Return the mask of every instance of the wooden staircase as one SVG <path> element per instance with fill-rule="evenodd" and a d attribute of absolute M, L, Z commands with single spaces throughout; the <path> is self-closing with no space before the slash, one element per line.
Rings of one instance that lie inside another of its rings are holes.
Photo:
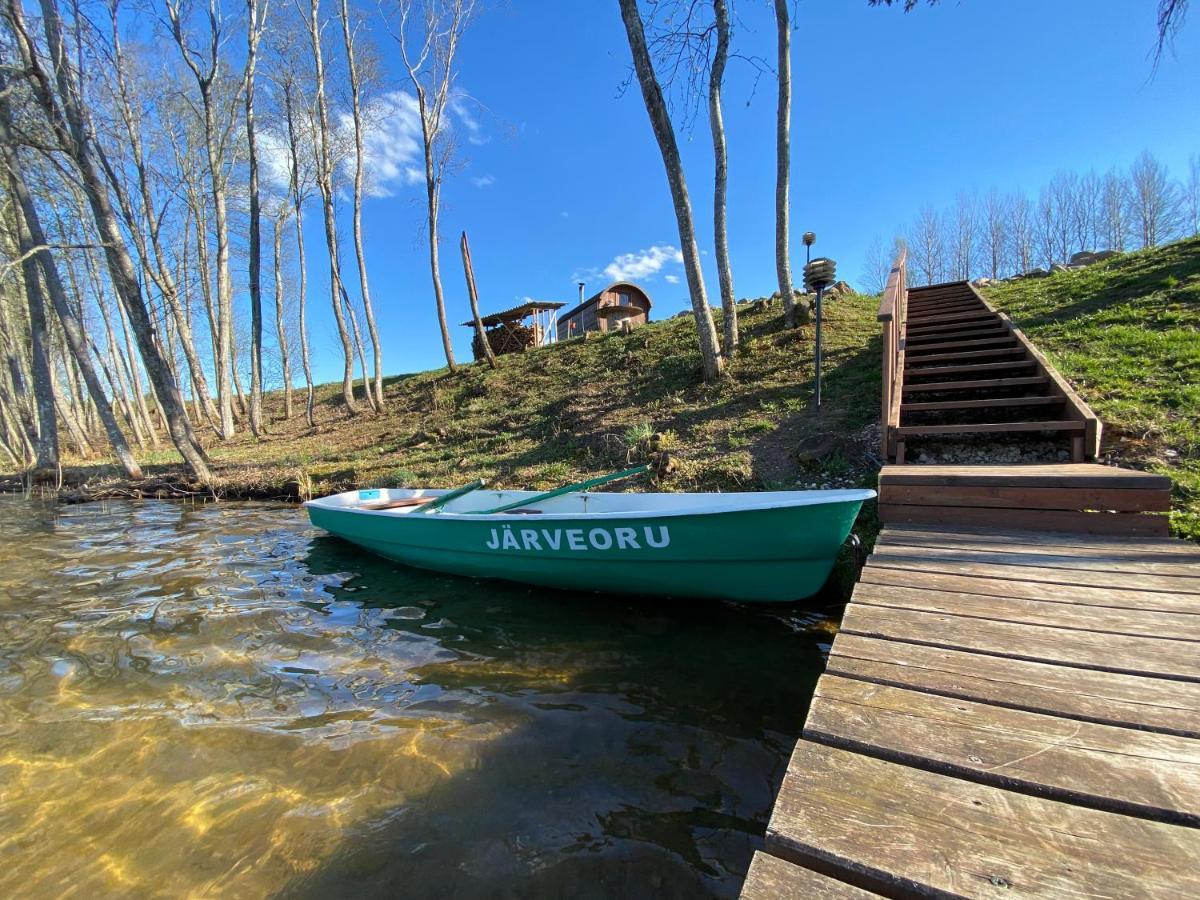
<path fill-rule="evenodd" d="M 890 429 L 888 453 L 899 465 L 905 462 L 906 445 L 914 439 L 982 435 L 1041 435 L 1062 438 L 1070 450 L 1073 463 L 1096 457 L 1101 429 L 1096 416 L 1007 317 L 993 309 L 968 282 L 954 282 L 909 290 L 900 328 L 897 368 L 899 396 L 896 421 Z"/>

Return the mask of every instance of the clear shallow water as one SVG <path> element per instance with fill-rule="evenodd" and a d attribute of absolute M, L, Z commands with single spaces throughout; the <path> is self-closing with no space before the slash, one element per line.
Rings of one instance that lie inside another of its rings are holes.
<path fill-rule="evenodd" d="M 301 509 L 272 504 L 99 503 L 62 507 L 0 496 L 0 896 L 597 897 L 734 896 L 763 829 L 820 668 L 822 638 L 803 611 L 573 595 L 420 573 L 372 557 L 310 527 Z"/>

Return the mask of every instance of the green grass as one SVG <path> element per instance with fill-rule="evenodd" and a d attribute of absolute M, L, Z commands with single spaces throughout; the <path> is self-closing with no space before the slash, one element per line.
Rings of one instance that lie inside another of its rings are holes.
<path fill-rule="evenodd" d="M 983 292 L 994 305 L 1008 313 L 1072 384 L 1105 423 L 1103 454 L 1118 463 L 1170 475 L 1175 483 L 1171 517 L 1173 531 L 1180 536 L 1200 541 L 1200 237 L 1159 248 L 1122 255 L 1087 268 L 994 286 Z"/>

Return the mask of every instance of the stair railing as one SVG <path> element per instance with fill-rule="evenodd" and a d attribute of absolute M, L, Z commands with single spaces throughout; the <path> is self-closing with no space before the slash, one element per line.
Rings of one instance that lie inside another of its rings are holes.
<path fill-rule="evenodd" d="M 899 426 L 901 393 L 902 395 L 904 340 L 907 306 L 906 249 L 901 249 L 889 274 L 880 302 L 877 318 L 883 325 L 881 431 L 882 456 L 885 461 L 894 454 L 894 430 Z"/>

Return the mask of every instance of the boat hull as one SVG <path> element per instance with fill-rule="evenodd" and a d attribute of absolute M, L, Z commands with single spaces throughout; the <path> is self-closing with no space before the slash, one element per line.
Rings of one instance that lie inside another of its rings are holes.
<path fill-rule="evenodd" d="M 571 590 L 751 601 L 785 602 L 803 599 L 821 589 L 858 514 L 862 499 L 826 503 L 673 515 L 608 515 L 594 519 L 532 516 L 463 516 L 413 513 L 402 515 L 365 514 L 360 510 L 307 505 L 313 524 L 377 554 L 411 566 L 460 575 L 500 579 Z"/>

